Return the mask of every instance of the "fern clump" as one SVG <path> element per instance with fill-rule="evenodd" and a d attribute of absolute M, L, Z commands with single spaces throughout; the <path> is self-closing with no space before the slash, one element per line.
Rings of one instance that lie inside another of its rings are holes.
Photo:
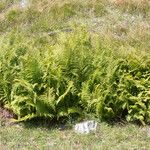
<path fill-rule="evenodd" d="M 0 99 L 3 104 L 14 112 L 18 116 L 18 120 L 21 121 L 37 117 L 46 117 L 53 118 L 82 116 L 85 113 L 92 113 L 99 118 L 107 120 L 125 119 L 128 121 L 139 122 L 143 124 L 150 123 L 150 61 L 149 63 L 150 56 L 148 51 L 144 54 L 141 52 L 131 50 L 127 51 L 124 50 L 118 54 L 111 46 L 98 36 L 93 34 L 89 34 L 85 28 L 75 28 L 70 34 L 60 33 L 52 43 L 49 36 L 45 38 L 46 40 L 29 37 L 18 31 L 13 32 L 7 36 L 7 35 L 1 39 L 0 52 Z"/>
<path fill-rule="evenodd" d="M 141 52 L 139 56 L 134 53 L 130 54 L 127 54 L 126 57 L 121 57 L 115 60 L 115 56 L 110 57 L 109 63 L 105 62 L 105 71 L 101 69 L 96 68 L 91 77 L 92 80 L 89 80 L 85 83 L 84 83 L 81 95 L 81 99 L 86 106 L 83 107 L 88 108 L 89 112 L 93 111 L 95 113 L 102 119 L 111 120 L 121 119 L 125 119 L 128 121 L 139 122 L 143 124 L 149 123 L 150 114 L 150 108 L 149 110 L 150 102 L 150 97 L 149 93 L 150 87 L 150 68 L 148 59 L 150 55 L 146 56 L 143 56 Z M 104 57 L 100 59 L 106 59 Z"/>

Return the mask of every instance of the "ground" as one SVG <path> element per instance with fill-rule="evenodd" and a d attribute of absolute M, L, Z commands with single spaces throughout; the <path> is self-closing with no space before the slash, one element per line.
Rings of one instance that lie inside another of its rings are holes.
<path fill-rule="evenodd" d="M 56 125 L 49 124 L 43 121 L 38 123 L 29 122 L 16 124 L 10 123 L 11 119 L 0 117 L 0 144 L 1 150 L 17 150 L 15 149 L 24 150 L 60 150 L 58 149 L 65 150 L 100 150 L 98 149 L 105 150 L 150 150 L 150 137 L 147 132 L 148 126 L 142 127 L 132 124 L 127 123 L 122 124 L 118 123 L 114 125 L 109 125 L 111 124 L 99 122 L 96 132 L 93 132 L 89 134 L 78 134 L 74 132 L 74 125 L 68 125 L 62 130 L 60 130 L 60 126 Z"/>

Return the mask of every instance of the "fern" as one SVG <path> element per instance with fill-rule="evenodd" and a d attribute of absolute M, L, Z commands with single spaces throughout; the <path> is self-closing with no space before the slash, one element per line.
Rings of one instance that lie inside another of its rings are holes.
<path fill-rule="evenodd" d="M 18 117 L 18 121 L 23 121 L 37 117 L 57 118 L 75 116 L 81 116 L 86 113 L 91 113 L 103 120 L 110 120 L 125 119 L 132 122 L 139 122 L 143 124 L 150 123 L 150 61 L 149 63 L 150 57 L 149 52 L 142 53 L 134 50 L 128 51 L 123 50 L 119 53 L 115 51 L 113 47 L 97 36 L 89 35 L 85 28 L 81 27 L 82 28 L 75 28 L 70 34 L 60 33 L 55 42 L 50 45 L 48 42 L 40 38 L 30 38 L 23 34 L 16 31 L 3 38 L 0 45 L 0 97 L 1 103 L 13 111 Z"/>

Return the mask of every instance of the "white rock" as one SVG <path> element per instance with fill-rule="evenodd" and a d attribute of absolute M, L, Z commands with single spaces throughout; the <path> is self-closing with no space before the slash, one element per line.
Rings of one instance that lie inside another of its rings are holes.
<path fill-rule="evenodd" d="M 27 0 L 21 0 L 20 2 L 20 6 L 23 8 L 27 8 L 29 4 L 29 1 Z"/>
<path fill-rule="evenodd" d="M 85 134 L 83 133 L 87 134 L 91 132 L 89 131 L 93 131 L 96 130 L 97 126 L 97 122 L 92 120 L 91 121 L 87 121 L 76 124 L 74 129 L 76 133 L 80 133 Z"/>

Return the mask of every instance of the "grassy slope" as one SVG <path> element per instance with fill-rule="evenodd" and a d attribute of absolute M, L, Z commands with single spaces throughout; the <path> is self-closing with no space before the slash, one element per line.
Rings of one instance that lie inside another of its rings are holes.
<path fill-rule="evenodd" d="M 78 0 L 67 0 L 63 1 L 59 0 L 55 1 L 49 0 L 45 0 L 35 1 L 37 0 L 30 1 L 29 9 L 22 9 L 19 5 L 18 0 L 12 0 L 13 3 L 3 0 L 0 4 L 0 31 L 1 35 L 9 35 L 9 33 L 21 32 L 24 36 L 24 34 L 33 38 L 29 39 L 34 41 L 35 36 L 40 39 L 45 37 L 50 40 L 51 40 L 47 33 L 51 32 L 55 32 L 70 28 L 77 26 L 83 25 L 87 27 L 90 31 L 96 33 L 105 40 L 107 40 L 106 44 L 110 45 L 110 48 L 119 50 L 124 49 L 134 49 L 138 50 L 149 51 L 150 47 L 149 36 L 150 38 L 150 19 L 149 21 L 150 13 L 150 2 L 147 0 L 143 0 L 141 3 L 141 0 L 91 0 Z"/>
<path fill-rule="evenodd" d="M 106 0 L 91 0 L 80 1 L 74 0 L 67 0 L 63 1 L 59 0 L 55 1 L 55 2 L 51 0 L 31 1 L 29 9 L 22 9 L 17 2 L 17 0 L 11 0 L 15 3 L 10 3 L 4 0 L 5 1 L 0 2 L 0 29 L 1 35 L 5 35 L 11 32 L 21 32 L 21 33 L 31 37 L 33 35 L 32 41 L 34 41 L 35 36 L 40 38 L 43 37 L 50 38 L 47 34 L 48 32 L 61 30 L 65 28 L 72 28 L 72 26 L 78 26 L 82 25 L 87 26 L 91 32 L 96 33 L 104 39 L 106 39 L 108 44 L 113 48 L 118 49 L 135 49 L 140 50 L 149 51 L 150 47 L 149 39 L 150 35 L 150 23 L 149 19 L 150 15 L 150 11 L 149 7 L 150 3 L 148 0 L 143 0 L 142 2 L 139 0 Z"/>

